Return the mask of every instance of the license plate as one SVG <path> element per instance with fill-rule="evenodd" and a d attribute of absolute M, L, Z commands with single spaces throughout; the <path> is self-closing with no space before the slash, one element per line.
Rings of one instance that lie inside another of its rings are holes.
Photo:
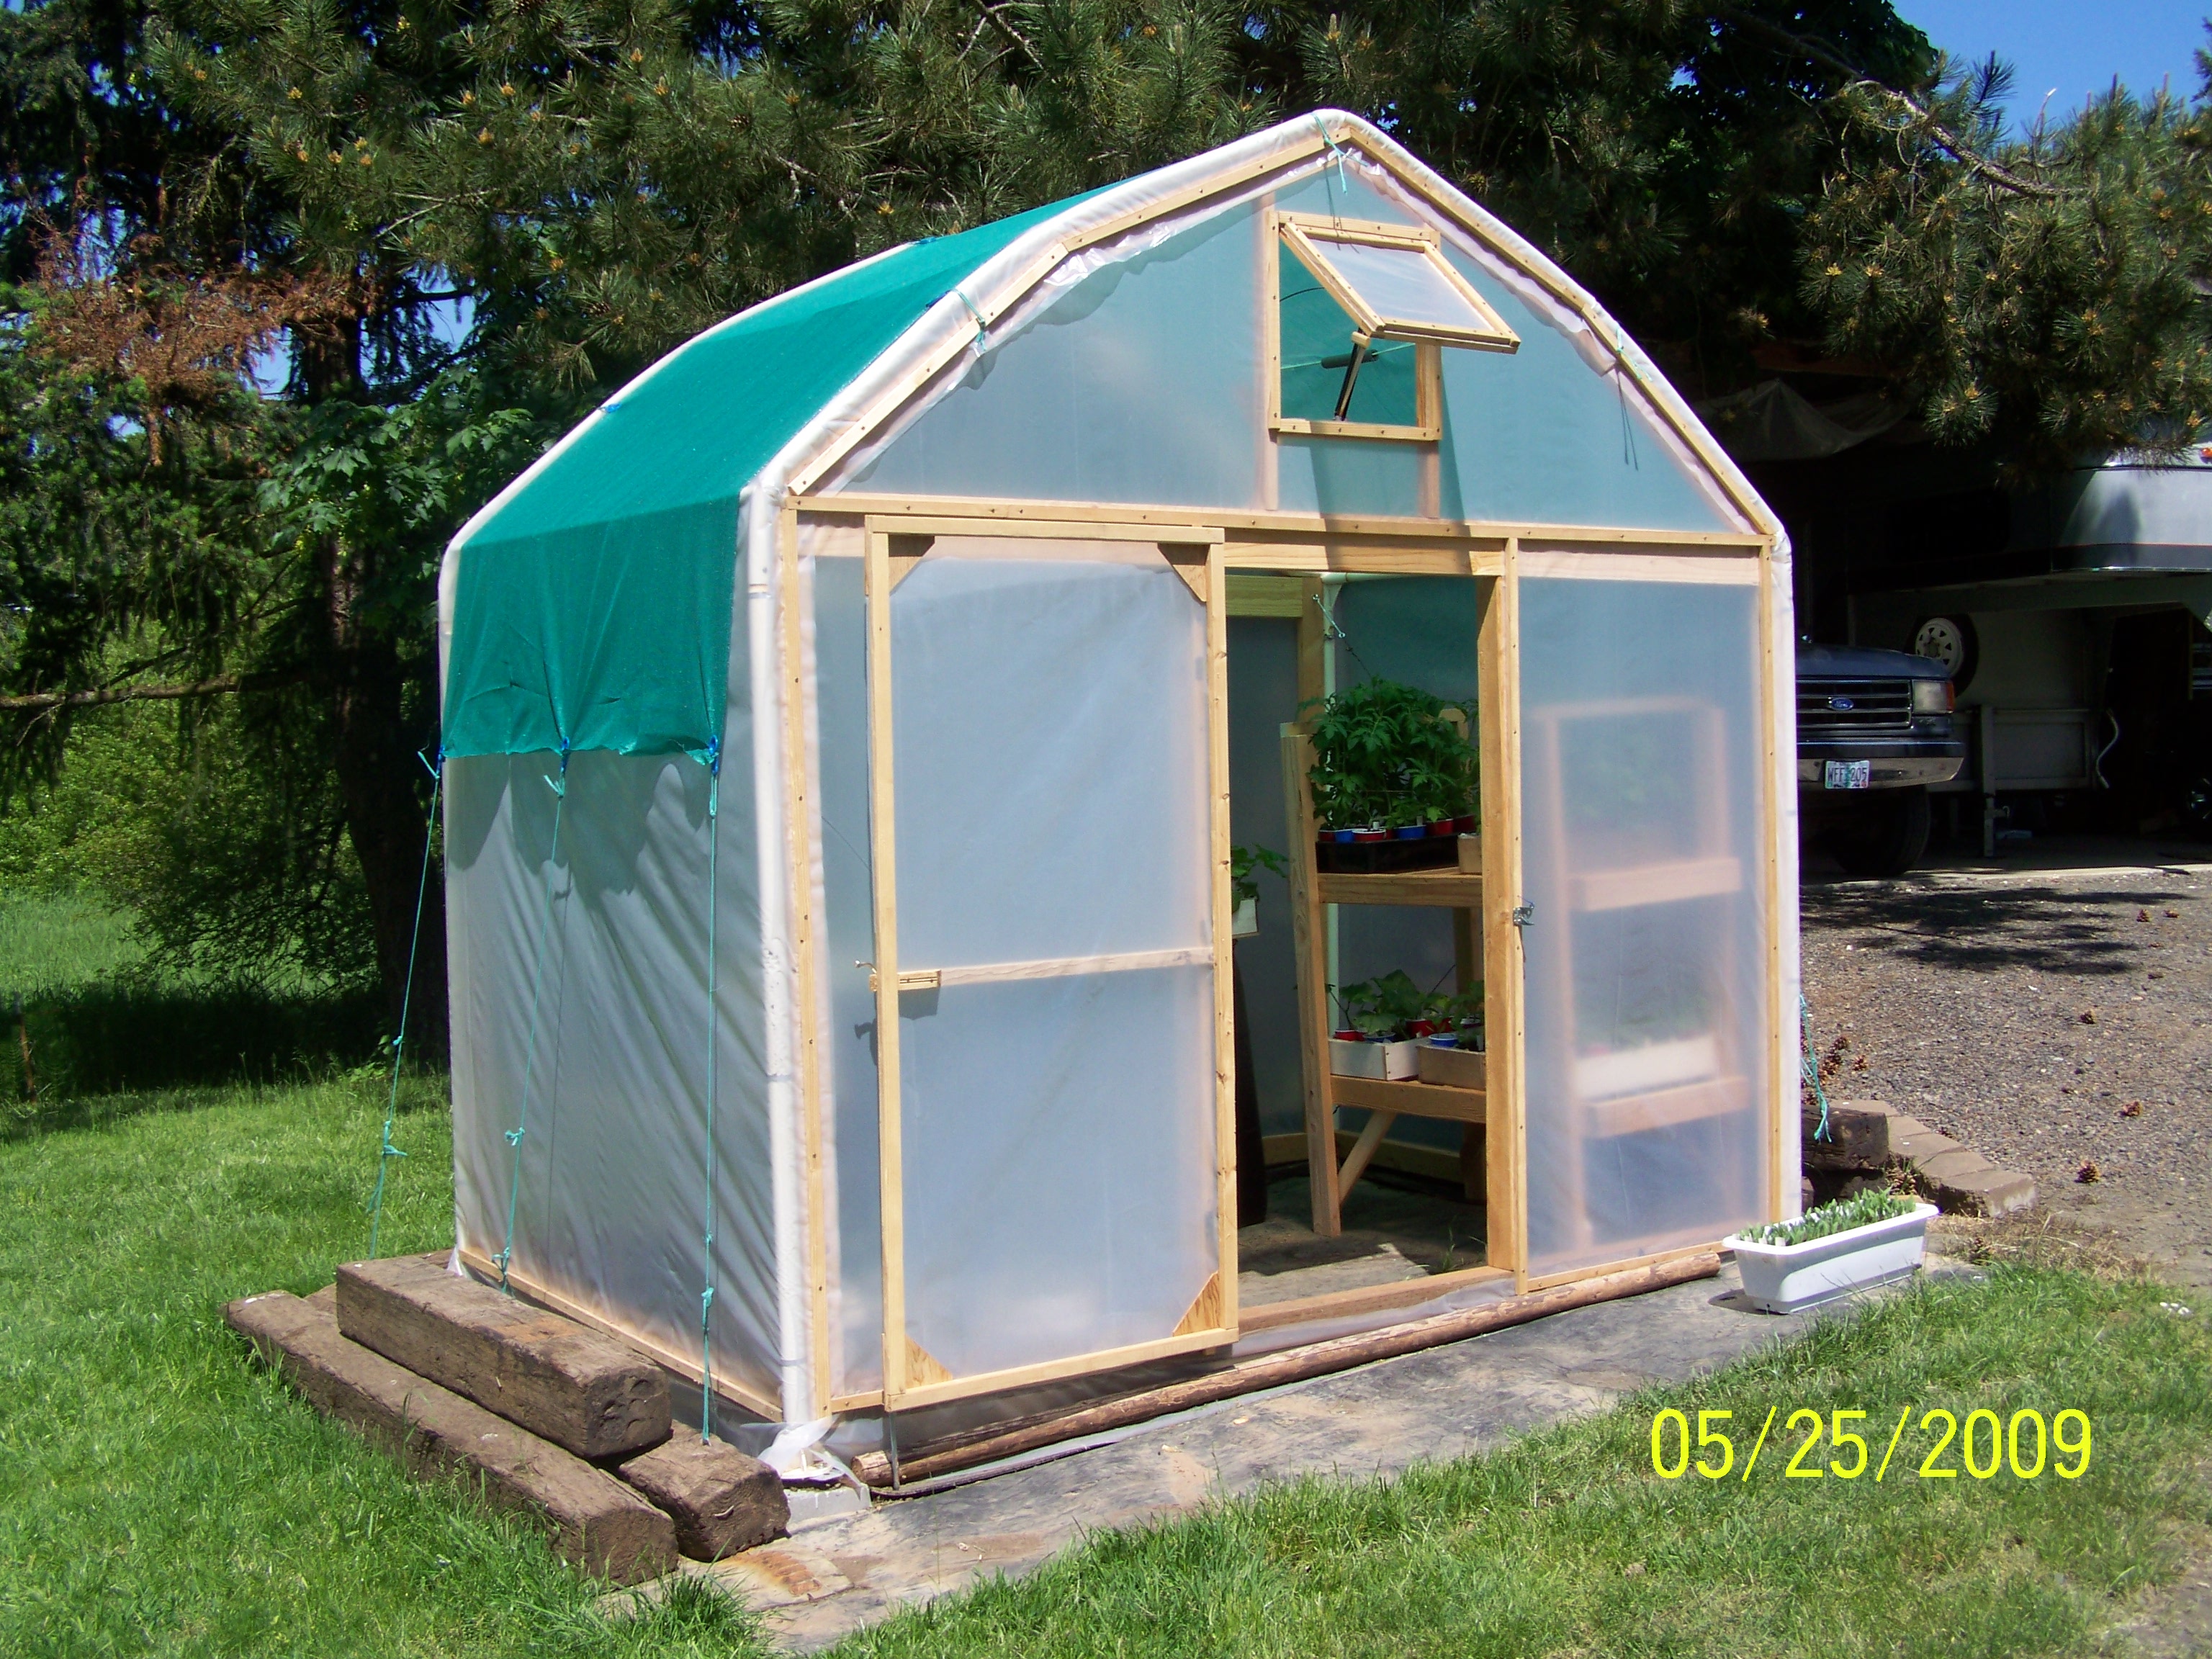
<path fill-rule="evenodd" d="M 1871 762 L 1867 760 L 1850 761 L 1831 761 L 1825 762 L 1824 787 L 1831 790 L 1844 789 L 1853 790 L 1870 788 Z"/>

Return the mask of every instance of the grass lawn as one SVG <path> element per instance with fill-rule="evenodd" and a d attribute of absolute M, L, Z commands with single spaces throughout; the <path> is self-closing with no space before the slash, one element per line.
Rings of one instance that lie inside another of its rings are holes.
<path fill-rule="evenodd" d="M 2014 1654 L 2083 1651 L 2212 1520 L 2212 1346 L 2205 1317 L 2168 1314 L 2155 1287 L 2027 1266 L 1993 1266 L 1984 1284 L 1941 1284 L 1693 1386 L 1528 1439 L 1502 1454 L 1376 1485 L 1290 1486 L 1151 1532 L 1103 1537 L 1021 1583 L 996 1585 L 856 1638 L 848 1650 L 872 1655 Z M 364 1248 L 381 1089 L 368 1079 L 284 1087 L 204 1089 L 115 1101 L 88 1121 L 0 1142 L 0 1653 L 729 1655 L 759 1650 L 747 1620 L 711 1594 L 689 1596 L 640 1623 L 610 1626 L 592 1613 L 595 1589 L 556 1562 L 526 1527 L 474 1510 L 455 1489 L 420 1486 L 252 1366 L 218 1316 L 227 1298 L 276 1286 L 307 1293 Z M 2082 1409 L 2094 1422 L 2094 1455 L 2084 1478 L 1917 1480 L 1904 1450 L 1884 1481 L 1781 1479 L 1792 1408 L 1865 1407 L 1875 1453 L 1905 1407 Z M 448 1129 L 434 1085 L 410 1088 L 385 1223 L 391 1249 L 428 1249 L 449 1242 Z M 1649 1426 L 1659 1405 L 1733 1409 L 1739 1466 L 1769 1406 L 1783 1408 L 1752 1481 L 1654 1478 Z"/>

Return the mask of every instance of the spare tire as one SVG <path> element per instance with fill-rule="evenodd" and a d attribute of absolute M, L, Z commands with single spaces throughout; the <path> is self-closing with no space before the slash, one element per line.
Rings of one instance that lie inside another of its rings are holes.
<path fill-rule="evenodd" d="M 1930 801 L 1925 787 L 1917 787 L 1869 793 L 1863 808 L 1832 832 L 1830 849 L 1846 872 L 1856 877 L 1888 878 L 1905 874 L 1924 855 L 1930 834 Z"/>
<path fill-rule="evenodd" d="M 1913 653 L 1941 662 L 1948 671 L 1955 693 L 1964 693 L 1979 663 L 1978 635 L 1971 617 L 1964 613 L 1929 616 L 1916 624 L 1910 649 Z"/>

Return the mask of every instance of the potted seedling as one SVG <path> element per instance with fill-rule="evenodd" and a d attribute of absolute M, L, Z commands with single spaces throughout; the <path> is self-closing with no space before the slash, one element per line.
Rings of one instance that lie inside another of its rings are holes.
<path fill-rule="evenodd" d="M 1818 1206 L 1794 1220 L 1750 1228 L 1723 1241 L 1723 1248 L 1734 1249 L 1745 1291 L 1753 1306 L 1768 1312 L 1788 1314 L 1911 1275 L 1923 1262 L 1927 1223 L 1937 1212 L 1935 1206 L 1893 1192 L 1872 1189 Z"/>
<path fill-rule="evenodd" d="M 1259 891 L 1258 872 L 1263 869 L 1279 877 L 1287 874 L 1283 856 L 1264 847 L 1237 845 L 1231 848 L 1231 871 L 1234 911 L 1231 938 L 1244 938 L 1257 934 L 1256 904 Z"/>
<path fill-rule="evenodd" d="M 1476 808 L 1476 754 L 1466 734 L 1464 714 L 1429 693 L 1392 681 L 1372 678 L 1307 705 L 1316 761 L 1309 775 L 1319 825 L 1318 867 L 1334 872 L 1449 866 L 1457 857 L 1452 836 Z"/>
<path fill-rule="evenodd" d="M 1425 1017 L 1426 999 L 1408 975 L 1400 969 L 1378 978 L 1333 990 L 1340 1010 L 1340 1023 L 1330 1041 L 1330 1068 L 1337 1075 L 1395 1080 L 1410 1079 L 1418 1073 L 1418 1036 L 1431 1029 Z"/>

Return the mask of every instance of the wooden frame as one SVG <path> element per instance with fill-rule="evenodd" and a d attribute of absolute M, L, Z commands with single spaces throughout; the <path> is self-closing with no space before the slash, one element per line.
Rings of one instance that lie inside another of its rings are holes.
<path fill-rule="evenodd" d="M 1484 871 L 1483 946 L 1488 1079 L 1492 1104 L 1486 1135 L 1486 1255 L 1491 1265 L 1514 1272 L 1516 1294 L 1527 1290 L 1526 1040 L 1522 943 L 1519 921 L 1522 904 L 1518 540 L 1507 542 L 1498 574 L 1481 596 L 1477 647 L 1480 720 L 1478 738 Z"/>
<path fill-rule="evenodd" d="M 1364 334 L 1376 337 L 1427 341 L 1443 345 L 1507 352 L 1517 351 L 1519 337 L 1472 284 L 1441 255 L 1442 236 L 1431 227 L 1385 224 L 1278 211 L 1272 216 L 1280 239 L 1289 245 Z M 1323 248 L 1316 244 L 1343 244 L 1400 251 L 1417 256 L 1483 319 L 1483 328 L 1469 329 L 1430 320 L 1390 317 L 1380 313 Z"/>
<path fill-rule="evenodd" d="M 1442 439 L 1441 347 L 1433 339 L 1415 341 L 1416 419 L 1412 425 L 1315 419 L 1285 416 L 1282 410 L 1280 258 L 1286 227 L 1302 217 L 1270 209 L 1264 214 L 1259 309 L 1261 316 L 1265 423 L 1269 434 L 1377 440 L 1435 445 Z M 1331 266 L 1324 275 L 1319 254 L 1310 254 L 1316 265 L 1315 275 L 1338 303 L 1356 319 L 1375 315 L 1362 300 L 1348 306 L 1339 291 L 1342 284 Z"/>
<path fill-rule="evenodd" d="M 834 1408 L 902 1410 L 1227 1346 L 1237 1337 L 1233 1000 L 1226 683 L 1227 572 L 1218 549 L 1224 535 L 1218 526 L 1038 520 L 999 520 L 890 513 L 866 514 L 871 830 L 876 951 L 870 981 L 876 998 L 884 1326 L 883 1389 L 827 1400 Z M 1205 612 L 1211 942 L 1206 947 L 912 970 L 898 967 L 890 598 L 902 574 L 893 543 L 940 535 L 1152 544 L 1192 591 Z M 954 1377 L 912 1340 L 906 1319 L 899 1010 L 902 994 L 951 986 L 1158 967 L 1200 961 L 1213 966 L 1215 1168 L 1218 1267 L 1174 1332 L 1157 1340 L 993 1372 Z M 820 1109 L 818 1078 L 810 1082 L 815 1113 Z"/>

